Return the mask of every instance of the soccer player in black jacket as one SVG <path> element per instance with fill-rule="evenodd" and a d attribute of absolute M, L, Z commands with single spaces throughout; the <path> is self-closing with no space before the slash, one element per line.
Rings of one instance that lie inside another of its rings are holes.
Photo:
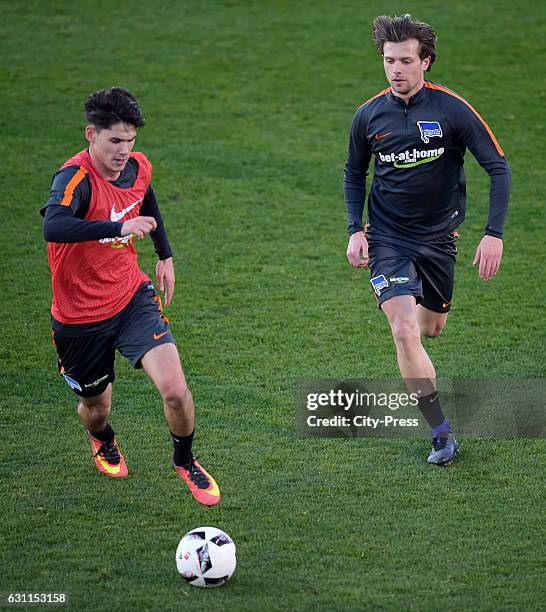
<path fill-rule="evenodd" d="M 383 58 L 385 73 L 390 86 L 363 104 L 354 115 L 344 173 L 344 194 L 349 223 L 348 260 L 356 268 L 369 266 L 372 284 L 379 306 L 387 316 L 395 343 L 400 371 L 410 391 L 419 394 L 419 407 L 431 430 L 434 445 L 427 462 L 439 465 L 451 462 L 458 449 L 451 427 L 441 408 L 436 387 L 434 367 L 421 342 L 421 336 L 438 337 L 445 326 L 452 299 L 457 234 L 456 229 L 465 217 L 465 194 L 464 155 L 467 147 L 491 178 L 488 220 L 474 259 L 483 280 L 489 280 L 498 272 L 503 250 L 502 236 L 511 182 L 510 168 L 494 135 L 475 109 L 455 92 L 423 78 L 436 59 L 436 36 L 431 26 L 404 16 L 392 18 L 382 15 L 374 21 L 373 38 Z M 366 227 L 362 223 L 368 168 L 372 154 L 375 158 L 373 180 L 369 196 Z"/>

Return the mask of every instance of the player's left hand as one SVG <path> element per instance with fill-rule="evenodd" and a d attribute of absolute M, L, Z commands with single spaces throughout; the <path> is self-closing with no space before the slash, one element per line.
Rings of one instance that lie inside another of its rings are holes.
<path fill-rule="evenodd" d="M 493 236 L 485 235 L 478 246 L 474 260 L 473 265 L 479 263 L 479 275 L 486 281 L 492 279 L 499 269 L 503 251 L 503 243 L 502 239 Z"/>
<path fill-rule="evenodd" d="M 156 265 L 156 274 L 157 286 L 160 291 L 165 291 L 165 306 L 169 306 L 174 292 L 175 278 L 174 266 L 172 256 L 170 258 L 158 261 Z"/>

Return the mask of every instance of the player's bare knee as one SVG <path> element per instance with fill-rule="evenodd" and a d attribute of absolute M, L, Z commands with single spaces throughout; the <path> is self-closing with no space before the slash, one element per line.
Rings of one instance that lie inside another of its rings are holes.
<path fill-rule="evenodd" d="M 417 322 L 412 319 L 404 317 L 397 317 L 391 324 L 392 334 L 396 345 L 402 349 L 410 346 L 420 339 L 420 331 Z"/>
<path fill-rule="evenodd" d="M 109 415 L 111 406 L 109 398 L 101 396 L 90 398 L 81 398 L 78 408 L 78 412 L 80 413 L 84 411 L 96 418 L 105 418 Z"/>
<path fill-rule="evenodd" d="M 178 411 L 185 411 L 192 403 L 192 396 L 190 391 L 186 384 L 180 383 L 170 384 L 161 389 L 162 396 L 165 403 L 171 410 Z"/>

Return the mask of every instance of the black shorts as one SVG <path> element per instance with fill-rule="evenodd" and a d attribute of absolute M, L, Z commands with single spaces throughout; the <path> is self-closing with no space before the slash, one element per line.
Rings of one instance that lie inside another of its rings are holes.
<path fill-rule="evenodd" d="M 139 368 L 142 357 L 153 347 L 166 343 L 175 343 L 166 319 L 162 312 L 161 298 L 156 294 L 154 287 L 150 282 L 146 282 L 136 292 L 127 306 L 113 317 L 97 323 L 66 325 L 52 319 L 53 338 L 58 354 L 59 371 L 71 388 L 79 395 L 85 397 L 100 395 L 115 378 L 114 371 L 115 350 L 116 349 L 132 363 L 135 368 Z"/>
<path fill-rule="evenodd" d="M 445 313 L 449 311 L 452 301 L 455 263 L 457 251 L 455 243 L 458 237 L 457 231 L 428 242 L 421 242 L 406 238 L 390 236 L 368 236 L 370 280 L 379 306 L 391 297 L 401 295 L 413 295 L 417 303 L 434 312 Z"/>

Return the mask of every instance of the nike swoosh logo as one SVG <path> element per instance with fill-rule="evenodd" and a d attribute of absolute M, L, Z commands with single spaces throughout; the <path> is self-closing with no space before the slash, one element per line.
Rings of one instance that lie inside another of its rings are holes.
<path fill-rule="evenodd" d="M 108 473 L 115 474 L 119 473 L 121 466 L 121 462 L 117 465 L 111 465 L 104 460 L 98 453 L 100 446 L 96 446 L 94 442 L 92 444 L 94 456 Z"/>
<path fill-rule="evenodd" d="M 111 474 L 116 474 L 120 472 L 121 464 L 121 463 L 115 466 L 109 464 L 99 455 L 97 455 L 97 458 L 106 471 Z"/>
<path fill-rule="evenodd" d="M 209 488 L 205 489 L 198 489 L 194 483 L 183 478 L 187 483 L 190 489 L 195 488 L 214 497 L 220 497 L 220 491 L 218 486 L 215 480 L 207 473 L 201 468 L 208 478 L 210 483 Z M 179 468 L 174 466 L 177 473 Z"/>
<path fill-rule="evenodd" d="M 139 199 L 127 207 L 118 212 L 115 209 L 115 205 L 112 205 L 112 208 L 110 218 L 112 222 L 118 222 L 129 212 L 142 201 Z"/>
<path fill-rule="evenodd" d="M 220 494 L 219 488 L 216 482 L 211 478 L 211 489 L 206 489 L 205 492 L 210 495 L 216 497 L 218 497 Z"/>
<path fill-rule="evenodd" d="M 443 303 L 443 308 L 447 308 L 452 302 L 452 300 L 451 300 L 447 303 Z"/>
<path fill-rule="evenodd" d="M 154 340 L 158 340 L 162 337 L 167 334 L 169 330 L 168 330 L 158 334 L 154 333 L 153 338 L 154 336 Z"/>
<path fill-rule="evenodd" d="M 391 132 L 387 132 L 382 134 L 379 133 L 375 134 L 374 139 L 377 140 L 381 140 L 393 133 Z"/>

